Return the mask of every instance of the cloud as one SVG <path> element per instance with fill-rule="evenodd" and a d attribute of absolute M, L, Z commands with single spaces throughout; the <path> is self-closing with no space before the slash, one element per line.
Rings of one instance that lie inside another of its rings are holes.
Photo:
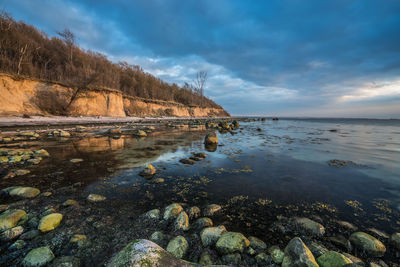
<path fill-rule="evenodd" d="M 0 6 L 15 16 L 52 34 L 66 27 L 70 28 L 77 36 L 81 46 L 105 53 L 113 61 L 125 60 L 130 63 L 140 65 L 147 71 L 163 79 L 180 84 L 191 81 L 198 70 L 206 70 L 210 73 L 206 93 L 234 114 L 295 114 L 319 115 L 322 107 L 330 111 L 327 115 L 335 115 L 340 107 L 347 115 L 358 114 L 361 106 L 352 108 L 352 103 L 357 102 L 366 110 L 365 116 L 375 116 L 374 109 L 368 110 L 367 106 L 382 105 L 398 94 L 397 88 L 400 77 L 400 2 L 396 0 L 386 0 L 384 5 L 378 0 L 352 1 L 346 0 L 329 1 L 311 0 L 306 2 L 298 0 L 244 1 L 235 0 L 203 1 L 116 0 L 112 2 L 101 0 L 74 1 L 70 0 L 0 1 Z M 400 108 L 388 108 L 388 116 L 400 116 Z M 384 112 L 379 109 L 378 116 L 384 116 Z"/>

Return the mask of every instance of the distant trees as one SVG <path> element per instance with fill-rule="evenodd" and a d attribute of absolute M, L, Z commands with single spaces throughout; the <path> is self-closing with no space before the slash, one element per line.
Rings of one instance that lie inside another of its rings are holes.
<path fill-rule="evenodd" d="M 68 28 L 58 33 L 59 37 L 49 37 L 32 26 L 21 21 L 17 22 L 5 12 L 0 12 L 0 72 L 26 76 L 51 81 L 57 81 L 76 88 L 77 93 L 89 87 L 108 88 L 119 90 L 127 95 L 169 101 L 173 101 L 187 105 L 211 107 L 220 107 L 211 100 L 204 96 L 204 89 L 207 78 L 207 72 L 202 71 L 198 73 L 192 85 L 186 84 L 182 87 L 175 84 L 169 84 L 144 71 L 140 66 L 129 64 L 125 62 L 114 63 L 108 60 L 104 55 L 97 52 L 83 50 L 77 46 L 74 34 Z"/>

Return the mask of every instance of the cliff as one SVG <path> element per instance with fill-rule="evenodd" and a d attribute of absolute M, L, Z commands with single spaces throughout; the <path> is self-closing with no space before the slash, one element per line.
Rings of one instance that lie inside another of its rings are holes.
<path fill-rule="evenodd" d="M 225 110 L 214 108 L 190 107 L 179 103 L 133 97 L 122 94 L 120 91 L 108 89 L 90 89 L 80 90 L 74 98 L 77 89 L 58 83 L 50 83 L 38 80 L 26 78 L 19 78 L 5 74 L 0 74 L 0 116 L 22 116 L 23 114 L 36 115 L 95 116 L 121 117 L 132 116 L 166 116 L 187 117 L 191 116 L 202 117 L 230 116 Z"/>

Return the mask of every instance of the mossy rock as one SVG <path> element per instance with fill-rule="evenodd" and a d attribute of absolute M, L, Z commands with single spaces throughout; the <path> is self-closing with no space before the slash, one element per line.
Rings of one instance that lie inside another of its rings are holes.
<path fill-rule="evenodd" d="M 319 266 L 315 260 L 314 256 L 308 248 L 304 243 L 299 237 L 295 237 L 289 242 L 285 249 L 285 254 L 281 266 L 284 267 L 300 266 L 309 267 L 317 267 Z"/>
<path fill-rule="evenodd" d="M 226 232 L 219 238 L 216 244 L 216 247 L 219 252 L 223 254 L 226 254 L 238 252 L 243 252 L 244 249 L 250 245 L 250 242 L 243 234 L 235 232 Z"/>
<path fill-rule="evenodd" d="M 23 261 L 23 265 L 27 267 L 35 267 L 44 266 L 51 262 L 54 258 L 55 257 L 53 253 L 50 249 L 49 247 L 45 246 L 46 247 L 42 247 L 36 248 L 30 251 L 25 257 Z"/>
<path fill-rule="evenodd" d="M 9 191 L 9 195 L 12 196 L 16 197 L 29 198 L 33 198 L 40 194 L 40 190 L 36 188 L 32 187 L 22 187 L 18 186 Z"/>
<path fill-rule="evenodd" d="M 384 244 L 380 241 L 374 237 L 366 233 L 362 232 L 356 232 L 351 235 L 349 239 L 351 243 L 357 247 L 360 250 L 370 256 L 377 257 L 381 257 L 385 254 L 386 250 L 386 248 Z"/>
<path fill-rule="evenodd" d="M 186 239 L 182 236 L 177 236 L 168 243 L 166 250 L 170 253 L 176 257 L 180 259 L 183 258 L 186 253 L 189 246 L 189 245 Z"/>
<path fill-rule="evenodd" d="M 180 214 L 183 209 L 181 205 L 177 203 L 173 203 L 165 208 L 164 214 L 163 216 L 164 220 L 168 220 L 174 218 L 175 218 Z"/>
<path fill-rule="evenodd" d="M 317 263 L 318 263 L 320 267 L 341 267 L 347 264 L 353 263 L 350 259 L 339 253 L 335 251 L 328 251 L 328 252 L 317 258 Z"/>

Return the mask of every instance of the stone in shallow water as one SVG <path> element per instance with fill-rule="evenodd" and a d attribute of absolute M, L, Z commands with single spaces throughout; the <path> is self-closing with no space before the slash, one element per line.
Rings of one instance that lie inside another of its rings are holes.
<path fill-rule="evenodd" d="M 216 244 L 216 247 L 219 252 L 223 254 L 226 254 L 238 252 L 243 252 L 244 249 L 250 245 L 250 242 L 243 234 L 235 232 L 225 232 L 218 240 Z"/>
<path fill-rule="evenodd" d="M 83 159 L 77 158 L 73 158 L 75 159 L 71 159 L 70 162 L 73 163 L 78 163 L 83 162 Z"/>
<path fill-rule="evenodd" d="M 79 246 L 77 247 L 84 247 L 87 243 L 87 236 L 82 234 L 75 234 L 70 240 L 71 243 L 75 243 Z"/>
<path fill-rule="evenodd" d="M 24 229 L 22 226 L 16 226 L 1 233 L 1 239 L 7 241 L 14 239 L 23 233 Z"/>
<path fill-rule="evenodd" d="M 177 203 L 173 203 L 165 208 L 164 214 L 163 216 L 164 220 L 168 220 L 172 218 L 176 218 L 183 210 L 183 209 L 181 205 Z"/>
<path fill-rule="evenodd" d="M 192 206 L 194 207 L 190 207 L 187 211 L 187 213 L 190 219 L 192 219 L 196 218 L 200 216 L 200 208 L 196 206 Z"/>
<path fill-rule="evenodd" d="M 15 187 L 9 188 L 10 190 L 8 191 L 10 196 L 26 198 L 33 198 L 40 194 L 40 190 L 36 188 L 30 187 L 24 187 L 19 186 Z M 8 188 L 7 188 L 3 190 L 8 190 Z"/>
<path fill-rule="evenodd" d="M 222 235 L 224 233 L 227 231 L 225 227 L 226 226 L 220 226 L 216 227 L 208 227 L 202 230 L 200 234 L 201 239 L 203 246 L 210 246 L 216 243 L 218 240 Z"/>
<path fill-rule="evenodd" d="M 150 240 L 160 245 L 163 244 L 166 239 L 166 237 L 162 232 L 158 231 L 154 232 L 150 237 Z"/>
<path fill-rule="evenodd" d="M 79 206 L 79 203 L 75 200 L 70 199 L 66 200 L 63 204 L 63 206 Z"/>
<path fill-rule="evenodd" d="M 23 265 L 27 267 L 33 267 L 44 266 L 49 263 L 54 259 L 54 255 L 52 251 L 51 251 L 49 247 L 45 246 L 46 247 L 42 247 L 36 248 L 30 251 L 25 257 L 23 261 Z"/>
<path fill-rule="evenodd" d="M 62 220 L 63 216 L 62 214 L 58 213 L 54 213 L 47 215 L 42 218 L 39 223 L 38 229 L 42 232 L 47 232 L 53 230 L 57 227 L 58 227 Z"/>
<path fill-rule="evenodd" d="M 149 164 L 138 174 L 141 176 L 147 178 L 154 176 L 156 172 L 156 168 L 151 164 Z"/>
<path fill-rule="evenodd" d="M 255 258 L 258 264 L 262 266 L 264 266 L 270 263 L 271 261 L 270 255 L 269 257 L 268 255 L 264 253 L 259 253 L 261 254 L 258 254 Z"/>
<path fill-rule="evenodd" d="M 79 258 L 72 256 L 64 256 L 57 258 L 52 262 L 50 266 L 53 267 L 77 267 L 81 266 L 81 263 Z"/>
<path fill-rule="evenodd" d="M 204 228 L 205 227 L 209 227 L 213 226 L 213 223 L 211 219 L 206 217 L 203 217 L 198 219 L 193 223 L 195 224 L 193 224 L 195 228 L 200 229 Z"/>
<path fill-rule="evenodd" d="M 193 165 L 195 162 L 194 160 L 185 158 L 184 159 L 180 159 L 179 162 L 183 164 L 189 165 Z"/>
<path fill-rule="evenodd" d="M 189 219 L 187 213 L 183 211 L 181 211 L 175 221 L 175 228 L 176 230 L 180 230 L 187 231 L 189 228 Z"/>
<path fill-rule="evenodd" d="M 152 210 L 151 210 L 145 213 L 144 216 L 145 217 L 150 219 L 154 219 L 159 220 L 160 218 L 160 210 L 158 209 L 154 209 Z"/>
<path fill-rule="evenodd" d="M 169 242 L 167 247 L 166 250 L 174 256 L 178 258 L 179 259 L 183 258 L 187 251 L 189 245 L 185 238 L 182 236 L 177 236 Z"/>
<path fill-rule="evenodd" d="M 19 240 L 15 241 L 12 245 L 8 247 L 8 250 L 16 250 L 24 248 L 26 246 L 26 242 L 23 240 Z"/>
<path fill-rule="evenodd" d="M 272 259 L 275 263 L 280 264 L 282 263 L 284 257 L 284 253 L 279 247 L 279 246 L 274 245 L 276 246 L 272 246 L 268 249 L 268 253 L 270 254 Z"/>
<path fill-rule="evenodd" d="M 294 219 L 296 224 L 306 232 L 316 236 L 322 236 L 325 234 L 325 230 L 324 226 L 310 219 L 303 217 L 299 218 L 296 218 Z"/>
<path fill-rule="evenodd" d="M 400 252 L 400 233 L 395 233 L 390 237 L 390 241 Z"/>
<path fill-rule="evenodd" d="M 21 209 L 16 210 L 12 209 L 13 210 L 7 210 L 0 215 L 0 230 L 4 230 L 10 228 L 15 227 L 20 220 L 26 215 L 26 212 L 23 210 L 19 210 Z"/>
<path fill-rule="evenodd" d="M 285 249 L 285 255 L 282 262 L 282 267 L 302 266 L 307 267 L 318 267 L 318 266 L 312 253 L 299 237 L 294 237 L 288 244 Z"/>
<path fill-rule="evenodd" d="M 370 256 L 377 257 L 381 257 L 385 254 L 386 250 L 386 248 L 383 243 L 374 237 L 366 233 L 362 232 L 355 232 L 349 238 L 350 242 L 360 250 Z"/>
<path fill-rule="evenodd" d="M 264 241 L 263 241 L 256 237 L 252 236 L 251 236 L 248 238 L 250 242 L 250 246 L 255 249 L 266 249 L 267 247 Z"/>
<path fill-rule="evenodd" d="M 352 261 L 343 255 L 335 251 L 330 251 L 317 258 L 317 263 L 318 263 L 320 267 L 341 267 L 347 264 L 353 263 L 352 262 Z"/>
<path fill-rule="evenodd" d="M 219 205 L 215 204 L 211 204 L 209 205 L 208 205 L 204 208 L 203 213 L 204 216 L 212 216 L 216 213 L 220 211 L 223 208 Z"/>
<path fill-rule="evenodd" d="M 103 195 L 93 194 L 89 194 L 89 196 L 87 198 L 88 201 L 91 202 L 98 202 L 106 200 L 106 197 L 102 196 Z"/>

